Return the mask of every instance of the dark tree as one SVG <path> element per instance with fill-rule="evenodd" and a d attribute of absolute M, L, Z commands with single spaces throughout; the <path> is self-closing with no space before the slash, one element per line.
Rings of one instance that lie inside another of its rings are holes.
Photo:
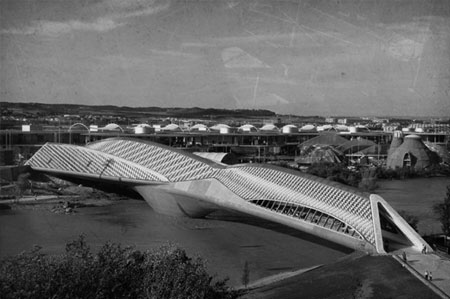
<path fill-rule="evenodd" d="M 360 170 L 361 176 L 361 181 L 358 187 L 366 191 L 370 191 L 376 189 L 377 185 L 377 175 L 376 168 L 363 168 Z"/>
<path fill-rule="evenodd" d="M 446 197 L 445 197 L 443 202 L 441 203 L 436 203 L 433 207 L 433 209 L 439 220 L 440 221 L 443 233 L 447 236 L 450 236 L 450 184 L 447 188 Z"/>
<path fill-rule="evenodd" d="M 245 287 L 247 287 L 249 282 L 250 274 L 249 265 L 247 260 L 244 265 L 243 273 L 242 278 L 242 282 Z"/>
<path fill-rule="evenodd" d="M 23 173 L 25 174 L 20 174 L 17 179 L 16 185 L 16 189 L 17 197 L 21 198 L 26 191 L 31 188 L 31 184 L 29 180 L 30 174 L 28 173 Z"/>
<path fill-rule="evenodd" d="M 418 230 L 417 226 L 419 222 L 419 218 L 417 216 L 410 214 L 407 212 L 403 210 L 402 210 L 400 211 L 399 212 L 400 216 L 416 231 L 418 231 Z"/>
<path fill-rule="evenodd" d="M 16 256 L 0 259 L 0 298 L 86 298 L 101 299 L 138 298 L 161 299 L 168 298 L 229 299 L 236 298 L 238 293 L 230 289 L 226 284 L 226 280 L 216 280 L 207 273 L 205 265 L 202 259 L 188 257 L 183 249 L 170 246 L 164 246 L 157 250 L 141 252 L 131 247 L 123 247 L 119 244 L 107 243 L 100 248 L 97 253 L 92 253 L 84 238 L 82 235 L 76 240 L 67 244 L 65 253 L 60 255 L 44 255 L 37 246 L 32 252 L 24 252 Z"/>

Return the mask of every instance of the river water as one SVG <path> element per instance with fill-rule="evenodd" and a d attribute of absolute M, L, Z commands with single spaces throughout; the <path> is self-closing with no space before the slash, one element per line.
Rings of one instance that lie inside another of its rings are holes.
<path fill-rule="evenodd" d="M 299 269 L 332 262 L 348 254 L 348 250 L 289 228 L 276 224 L 241 215 L 224 212 L 213 214 L 211 219 L 174 218 L 157 214 L 143 201 L 135 200 L 121 200 L 107 206 L 97 207 L 79 208 L 74 215 L 57 214 L 50 212 L 51 206 L 31 206 L 0 212 L 0 256 L 15 254 L 32 248 L 34 244 L 42 246 L 45 253 L 55 253 L 62 252 L 66 243 L 83 234 L 93 250 L 108 241 L 134 246 L 141 250 L 151 249 L 169 243 L 181 246 L 192 256 L 200 256 L 206 260 L 209 272 L 221 278 L 230 277 L 230 285 L 240 285 L 245 261 L 249 263 L 251 281 L 281 272 Z"/>
<path fill-rule="evenodd" d="M 442 231 L 440 224 L 432 210 L 433 205 L 438 202 L 443 202 L 447 191 L 446 187 L 450 185 L 450 178 L 446 177 L 435 177 L 431 178 L 419 178 L 403 180 L 384 180 L 378 182 L 379 188 L 373 192 L 380 195 L 398 211 L 404 210 L 409 214 L 419 217 L 418 228 L 420 235 L 441 233 Z"/>
<path fill-rule="evenodd" d="M 281 272 L 330 263 L 348 254 L 349 250 L 287 227 L 243 215 L 227 212 L 218 212 L 206 219 L 175 218 L 157 214 L 142 200 L 120 200 L 106 206 L 79 208 L 76 213 L 71 215 L 51 213 L 51 205 L 28 206 L 0 211 L 0 257 L 31 249 L 36 244 L 42 246 L 45 253 L 58 253 L 63 251 L 66 243 L 77 238 L 81 234 L 85 235 L 87 241 L 94 250 L 107 241 L 136 246 L 140 250 L 151 249 L 169 243 L 181 246 L 192 256 L 198 255 L 205 259 L 210 273 L 215 274 L 220 278 L 229 277 L 231 285 L 240 285 L 245 262 L 249 263 L 251 281 Z M 440 226 L 432 213 L 431 208 L 434 202 L 443 200 L 447 186 L 450 182 L 449 178 L 433 178 L 427 179 L 379 181 L 380 188 L 376 192 L 388 201 L 396 210 L 404 210 L 419 217 L 419 233 L 435 233 L 440 231 Z"/>

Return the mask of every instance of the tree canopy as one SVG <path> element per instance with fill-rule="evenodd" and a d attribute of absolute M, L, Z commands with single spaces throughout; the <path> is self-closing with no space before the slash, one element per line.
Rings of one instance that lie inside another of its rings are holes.
<path fill-rule="evenodd" d="M 77 240 L 67 243 L 65 254 L 48 256 L 42 253 L 39 246 L 31 251 L 3 259 L 0 264 L 0 293 L 2 298 L 237 298 L 236 292 L 229 289 L 226 284 L 226 280 L 215 280 L 207 273 L 203 260 L 199 258 L 189 258 L 184 250 L 171 246 L 164 246 L 157 250 L 143 252 L 136 250 L 132 247 L 123 247 L 119 244 L 105 243 L 96 254 L 92 253 L 82 235 Z"/>
<path fill-rule="evenodd" d="M 445 197 L 443 202 L 439 203 L 436 203 L 433 207 L 433 209 L 439 221 L 440 221 L 443 233 L 447 236 L 450 236 L 450 185 L 448 185 L 447 188 L 446 197 Z"/>

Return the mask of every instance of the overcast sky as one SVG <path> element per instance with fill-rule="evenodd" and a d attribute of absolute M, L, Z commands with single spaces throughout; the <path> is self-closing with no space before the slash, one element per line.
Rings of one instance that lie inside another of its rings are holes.
<path fill-rule="evenodd" d="M 450 0 L 402 0 L 306 1 L 212 0 L 194 1 L 104 0 L 0 0 L 1 101 L 59 103 L 104 104 L 134 106 L 244 108 L 265 108 L 276 112 L 303 115 L 369 115 L 450 116 Z"/>

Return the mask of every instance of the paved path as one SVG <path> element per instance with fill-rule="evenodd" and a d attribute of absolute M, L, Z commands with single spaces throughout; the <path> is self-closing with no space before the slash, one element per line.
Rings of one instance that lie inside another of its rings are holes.
<path fill-rule="evenodd" d="M 411 273 L 417 277 L 443 298 L 450 298 L 450 259 L 438 255 L 433 253 L 425 254 L 410 249 L 405 251 L 407 258 L 407 264 L 405 265 L 411 272 Z M 402 252 L 395 252 L 394 258 L 396 258 L 399 262 L 403 263 Z M 432 280 L 425 280 L 425 271 L 432 272 Z"/>
<path fill-rule="evenodd" d="M 239 286 L 235 288 L 238 290 L 249 290 L 254 289 L 274 283 L 291 277 L 299 275 L 304 273 L 318 268 L 322 266 L 323 265 L 317 265 L 311 267 L 294 271 L 283 272 L 260 279 L 250 283 L 246 286 Z"/>

